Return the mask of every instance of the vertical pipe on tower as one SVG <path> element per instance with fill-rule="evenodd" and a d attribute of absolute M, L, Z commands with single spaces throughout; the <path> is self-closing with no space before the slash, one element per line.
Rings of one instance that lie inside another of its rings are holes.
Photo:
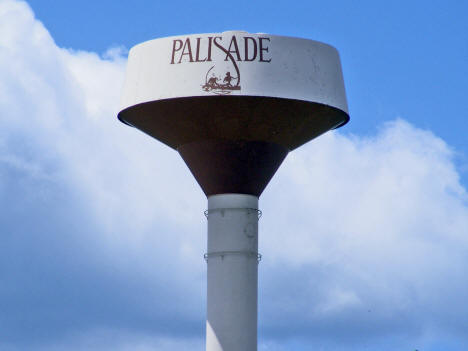
<path fill-rule="evenodd" d="M 207 264 L 207 306 L 206 351 L 257 351 L 257 306 L 258 262 L 259 258 L 258 249 L 258 197 L 245 194 L 220 194 L 208 196 L 208 209 L 207 213 L 208 225 L 207 253 L 205 257 Z"/>

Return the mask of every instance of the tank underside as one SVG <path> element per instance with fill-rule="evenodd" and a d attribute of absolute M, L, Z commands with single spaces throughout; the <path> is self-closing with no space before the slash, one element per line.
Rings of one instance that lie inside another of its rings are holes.
<path fill-rule="evenodd" d="M 142 131 L 178 151 L 207 196 L 225 193 L 240 193 L 260 196 L 289 151 L 294 149 L 329 130 L 348 123 L 349 117 L 347 113 L 339 109 L 322 104 L 292 99 L 252 96 L 207 96 L 205 97 L 189 97 L 159 100 L 134 105 L 121 111 L 118 116 L 120 120 Z"/>

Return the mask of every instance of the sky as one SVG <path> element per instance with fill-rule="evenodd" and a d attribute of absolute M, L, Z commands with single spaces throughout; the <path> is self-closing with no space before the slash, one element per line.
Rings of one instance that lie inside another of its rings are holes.
<path fill-rule="evenodd" d="M 261 198 L 259 289 L 259 351 L 308 350 L 340 351 L 361 350 L 457 351 L 468 349 L 468 143 L 465 129 L 468 113 L 464 106 L 467 94 L 468 60 L 468 3 L 460 1 L 403 2 L 287 1 L 225 2 L 97 1 L 0 0 L 0 271 L 0 351 L 162 350 L 204 350 L 206 267 L 203 258 L 206 242 L 205 197 L 176 152 L 118 121 L 117 115 L 128 49 L 141 41 L 171 35 L 222 31 L 233 29 L 296 36 L 327 42 L 340 50 L 351 120 L 339 130 L 328 133 L 289 154 Z"/>

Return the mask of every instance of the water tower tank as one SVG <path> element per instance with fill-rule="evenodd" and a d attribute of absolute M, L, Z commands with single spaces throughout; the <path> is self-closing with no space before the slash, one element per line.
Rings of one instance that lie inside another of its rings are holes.
<path fill-rule="evenodd" d="M 121 121 L 140 130 L 177 151 L 183 159 L 208 198 L 208 250 L 205 256 L 208 263 L 207 314 L 207 351 L 252 351 L 257 349 L 257 282 L 258 246 L 258 199 L 280 165 L 289 152 L 327 131 L 344 125 L 349 119 L 339 56 L 337 50 L 326 44 L 311 40 L 265 34 L 254 34 L 238 31 L 219 33 L 187 35 L 156 39 L 137 45 L 130 50 L 121 109 L 118 116 Z"/>

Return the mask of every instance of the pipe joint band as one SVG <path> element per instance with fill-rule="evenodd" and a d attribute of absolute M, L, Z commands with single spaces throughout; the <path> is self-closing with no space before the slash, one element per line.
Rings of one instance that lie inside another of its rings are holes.
<path fill-rule="evenodd" d="M 205 261 L 208 262 L 208 259 L 212 257 L 220 257 L 222 261 L 224 258 L 224 256 L 231 255 L 245 255 L 249 257 L 257 258 L 257 262 L 261 262 L 262 256 L 260 253 L 252 251 L 219 251 L 221 252 L 217 252 L 205 253 L 204 256 Z"/>
<path fill-rule="evenodd" d="M 262 211 L 258 209 L 252 208 L 245 208 L 241 207 L 235 208 L 228 207 L 230 208 L 218 208 L 206 210 L 204 212 L 205 217 L 208 219 L 210 214 L 214 212 L 220 212 L 223 217 L 225 212 L 225 211 L 232 210 L 247 210 L 247 214 L 249 214 L 252 212 L 257 212 L 258 219 L 260 219 L 262 216 Z"/>

